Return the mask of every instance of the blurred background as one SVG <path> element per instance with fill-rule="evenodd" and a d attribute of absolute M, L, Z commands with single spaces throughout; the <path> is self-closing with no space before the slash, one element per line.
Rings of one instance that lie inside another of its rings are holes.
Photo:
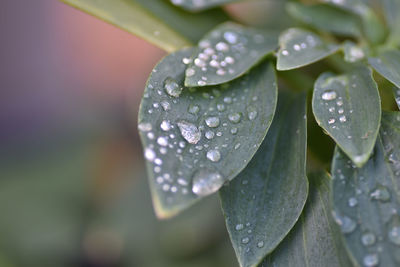
<path fill-rule="evenodd" d="M 146 78 L 164 52 L 140 39 L 54 0 L 2 0 L 0 4 L 0 166 L 0 267 L 17 266 L 138 266 L 238 266 L 226 232 L 217 197 L 208 198 L 176 218 L 168 221 L 158 221 L 153 212 L 136 125 L 137 113 Z M 228 8 L 239 19 L 251 24 L 264 24 L 266 15 L 257 2 L 248 9 L 236 4 Z M 272 6 L 282 6 L 282 1 L 272 1 Z"/>

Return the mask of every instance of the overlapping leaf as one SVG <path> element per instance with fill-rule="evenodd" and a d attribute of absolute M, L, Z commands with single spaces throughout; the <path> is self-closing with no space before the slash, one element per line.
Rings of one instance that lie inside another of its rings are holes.
<path fill-rule="evenodd" d="M 382 53 L 377 57 L 371 58 L 369 58 L 369 62 L 372 67 L 379 73 L 388 80 L 398 87 L 400 87 L 400 51 L 396 50 L 389 50 Z"/>
<path fill-rule="evenodd" d="M 218 9 L 194 14 L 188 13 L 171 4 L 166 0 L 68 0 L 60 0 L 66 3 L 121 28 L 146 40 L 169 52 L 171 52 L 196 42 L 207 32 L 216 25 L 228 19 L 227 15 L 222 11 Z"/>
<path fill-rule="evenodd" d="M 277 47 L 277 37 L 263 31 L 245 27 L 231 22 L 228 22 L 220 25 L 205 36 L 200 41 L 197 48 L 193 54 L 186 73 L 185 85 L 189 87 L 215 85 L 230 81 L 242 75 L 262 59 L 268 54 L 273 52 Z"/>
<path fill-rule="evenodd" d="M 309 5 L 305 5 L 300 3 L 294 2 L 288 2 L 287 7 L 288 13 L 297 20 L 321 30 L 328 31 L 332 32 L 339 35 L 349 36 L 353 36 L 357 37 L 361 36 L 361 25 L 359 19 L 352 14 L 349 13 L 326 4 Z"/>
<path fill-rule="evenodd" d="M 356 264 L 361 266 L 400 266 L 400 260 L 400 186 L 400 112 L 383 113 L 380 134 L 375 147 L 373 156 L 362 169 L 356 168 L 341 150 L 337 149 L 335 153 L 332 170 L 333 176 L 332 190 L 333 196 L 334 216 L 342 231 L 346 246 Z"/>
<path fill-rule="evenodd" d="M 373 149 L 378 132 L 380 123 L 381 112 L 380 99 L 376 84 L 372 77 L 372 71 L 366 67 L 357 67 L 351 72 L 341 75 L 336 76 L 329 73 L 325 73 L 320 76 L 315 83 L 312 104 L 313 112 L 318 123 L 335 141 L 352 160 L 358 166 L 362 166 L 368 159 Z"/>
<path fill-rule="evenodd" d="M 389 43 L 391 43 L 399 45 L 400 43 L 400 28 L 397 26 L 400 25 L 400 1 L 396 0 L 383 0 L 383 4 L 385 13 L 386 20 L 391 30 L 389 39 Z"/>
<path fill-rule="evenodd" d="M 326 43 L 314 33 L 304 30 L 296 28 L 291 28 L 282 33 L 279 39 L 280 48 L 277 57 L 277 70 L 288 70 L 298 68 L 318 61 L 332 54 L 338 50 L 339 46 L 332 44 L 328 44 Z"/>
<path fill-rule="evenodd" d="M 239 1 L 241 0 L 170 0 L 173 4 L 181 7 L 188 10 L 195 11 L 207 9 L 213 7 Z"/>
<path fill-rule="evenodd" d="M 306 101 L 304 93 L 298 96 L 280 94 L 277 111 L 274 120 L 262 145 L 247 167 L 228 185 L 220 190 L 221 201 L 226 220 L 227 227 L 239 262 L 242 267 L 255 266 L 280 243 L 294 225 L 300 215 L 306 200 L 308 191 L 308 181 L 305 173 L 306 157 Z"/>
<path fill-rule="evenodd" d="M 276 105 L 277 97 L 277 91 L 276 80 L 273 67 L 267 62 L 256 67 L 247 75 L 229 84 L 207 88 L 184 88 L 183 85 L 186 59 L 193 53 L 193 49 L 185 49 L 165 57 L 155 68 L 148 81 L 140 108 L 139 117 L 139 125 L 140 135 L 143 143 L 155 209 L 159 217 L 168 217 L 191 205 L 194 201 L 218 190 L 223 183 L 234 178 L 247 164 L 257 150 L 265 136 L 272 120 Z"/>
<path fill-rule="evenodd" d="M 329 193 L 330 177 L 325 173 L 315 173 L 308 176 L 310 183 L 310 192 L 303 212 L 298 222 L 281 244 L 274 251 L 271 255 L 267 257 L 259 267 L 266 267 L 270 266 L 279 267 L 320 267 L 324 266 L 335 267 L 348 267 L 352 266 L 346 251 L 343 247 L 339 229 L 335 223 L 330 213 L 330 197 Z"/>

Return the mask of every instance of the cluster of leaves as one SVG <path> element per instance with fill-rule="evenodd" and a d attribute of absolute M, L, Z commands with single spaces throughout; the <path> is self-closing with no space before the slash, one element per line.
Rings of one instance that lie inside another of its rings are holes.
<path fill-rule="evenodd" d="M 139 130 L 143 144 L 155 211 L 159 218 L 171 217 L 201 199 L 218 191 L 230 238 L 241 266 L 398 266 L 400 262 L 400 184 L 400 111 L 381 111 L 382 105 L 391 109 L 395 99 L 400 106 L 400 33 L 397 26 L 400 22 L 400 1 L 328 0 L 307 4 L 298 1 L 288 2 L 286 10 L 302 28 L 290 28 L 280 33 L 248 27 L 233 22 L 223 10 L 213 7 L 234 1 L 224 0 L 127 0 L 63 0 L 68 3 L 142 37 L 170 52 L 154 69 L 147 82 L 139 113 Z M 330 151 L 330 142 L 314 125 L 314 120 L 336 144 L 336 150 Z M 331 162 L 322 155 L 330 152 L 334 155 L 329 173 L 323 171 Z M 307 112 L 307 94 L 311 99 L 312 112 Z M 311 139 L 307 146 L 307 131 Z"/>

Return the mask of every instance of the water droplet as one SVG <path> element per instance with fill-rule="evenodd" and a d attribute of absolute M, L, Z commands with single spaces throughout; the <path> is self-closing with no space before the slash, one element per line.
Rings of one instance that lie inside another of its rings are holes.
<path fill-rule="evenodd" d="M 257 243 L 257 247 L 262 248 L 264 246 L 264 242 L 262 241 L 261 241 Z"/>
<path fill-rule="evenodd" d="M 249 243 L 250 239 L 247 237 L 243 237 L 245 238 L 241 238 L 243 239 L 241 240 L 243 244 L 245 244 Z"/>
<path fill-rule="evenodd" d="M 146 148 L 144 152 L 144 155 L 147 160 L 152 161 L 155 159 L 156 155 L 154 151 L 150 148 Z"/>
<path fill-rule="evenodd" d="M 328 101 L 336 99 L 337 95 L 337 93 L 335 91 L 331 90 L 327 90 L 322 94 L 321 98 L 322 96 L 322 99 Z"/>
<path fill-rule="evenodd" d="M 238 35 L 237 34 L 233 32 L 228 31 L 226 32 L 225 32 L 223 36 L 224 36 L 224 38 L 228 43 L 233 44 L 237 43 L 238 39 Z"/>
<path fill-rule="evenodd" d="M 225 52 L 229 50 L 229 46 L 224 42 L 218 42 L 215 46 L 216 50 L 220 51 Z"/>
<path fill-rule="evenodd" d="M 212 116 L 211 117 L 207 117 L 205 120 L 206 125 L 209 127 L 213 128 L 218 127 L 220 123 L 220 119 L 218 117 Z"/>
<path fill-rule="evenodd" d="M 351 197 L 350 199 L 349 197 L 348 204 L 350 207 L 355 207 L 358 203 L 357 199 L 353 197 Z"/>
<path fill-rule="evenodd" d="M 248 116 L 249 120 L 253 120 L 257 117 L 258 113 L 255 107 L 254 106 L 250 106 L 248 107 L 247 108 Z"/>
<path fill-rule="evenodd" d="M 171 104 L 167 101 L 163 101 L 162 100 L 161 105 L 164 111 L 167 111 L 171 109 Z"/>
<path fill-rule="evenodd" d="M 162 163 L 163 163 L 161 159 L 157 158 L 155 158 L 154 161 L 155 164 L 158 165 L 162 165 Z"/>
<path fill-rule="evenodd" d="M 217 104 L 217 110 L 220 111 L 224 111 L 225 109 L 225 105 L 221 103 Z"/>
<path fill-rule="evenodd" d="M 196 114 L 200 111 L 200 107 L 198 105 L 190 104 L 188 108 L 188 112 L 192 114 Z"/>
<path fill-rule="evenodd" d="M 230 131 L 231 133 L 233 135 L 237 134 L 238 130 L 238 128 L 234 127 L 233 128 L 232 127 Z"/>
<path fill-rule="evenodd" d="M 234 64 L 235 61 L 233 57 L 227 56 L 224 60 L 226 63 L 230 64 Z"/>
<path fill-rule="evenodd" d="M 223 101 L 228 104 L 231 104 L 232 102 L 232 98 L 230 97 L 224 97 Z"/>
<path fill-rule="evenodd" d="M 335 123 L 335 119 L 334 118 L 330 118 L 329 120 L 328 118 L 328 124 L 331 124 Z"/>
<path fill-rule="evenodd" d="M 364 266 L 369 267 L 373 267 L 378 265 L 379 263 L 379 259 L 377 254 L 370 254 L 366 255 L 363 259 Z"/>
<path fill-rule="evenodd" d="M 380 201 L 385 202 L 390 200 L 390 194 L 387 188 L 381 185 L 378 185 L 373 191 L 370 195 L 371 199 L 375 200 L 379 200 Z"/>
<path fill-rule="evenodd" d="M 157 143 L 162 146 L 166 146 L 168 145 L 168 141 L 166 137 L 161 136 L 157 138 Z"/>
<path fill-rule="evenodd" d="M 140 131 L 147 132 L 152 130 L 152 125 L 149 123 L 145 123 L 143 122 L 138 124 L 138 128 Z"/>
<path fill-rule="evenodd" d="M 163 131 L 167 131 L 171 130 L 171 125 L 169 121 L 165 120 L 164 119 L 160 125 L 160 127 Z"/>
<path fill-rule="evenodd" d="M 168 95 L 172 96 L 173 97 L 179 97 L 182 92 L 183 88 L 176 82 L 176 80 L 170 77 L 169 77 L 165 79 L 164 84 L 164 88 Z"/>
<path fill-rule="evenodd" d="M 290 53 L 286 50 L 283 50 L 281 53 L 283 54 L 281 55 L 288 56 L 289 54 Z"/>
<path fill-rule="evenodd" d="M 244 227 L 244 225 L 242 224 L 238 224 L 235 226 L 235 230 L 239 231 L 243 229 Z"/>
<path fill-rule="evenodd" d="M 231 113 L 233 114 L 229 114 L 228 117 L 229 121 L 233 122 L 234 123 L 239 123 L 241 119 L 241 114 L 239 113 Z"/>
<path fill-rule="evenodd" d="M 391 228 L 388 234 L 388 237 L 390 241 L 396 245 L 399 245 L 400 247 L 400 226 L 395 226 Z"/>
<path fill-rule="evenodd" d="M 200 141 L 201 137 L 201 133 L 199 129 L 193 124 L 186 121 L 179 121 L 177 124 L 180 130 L 181 134 L 185 140 L 191 144 L 196 144 Z"/>
<path fill-rule="evenodd" d="M 339 100 L 335 103 L 339 106 L 342 106 L 343 105 L 343 101 L 341 100 Z"/>
<path fill-rule="evenodd" d="M 370 232 L 366 232 L 368 233 L 364 233 L 361 238 L 361 241 L 364 246 L 370 246 L 374 244 L 376 240 L 376 238 L 374 234 Z"/>
<path fill-rule="evenodd" d="M 210 139 L 214 138 L 214 134 L 215 135 L 213 131 L 208 131 L 205 133 L 205 137 L 210 140 Z"/>
<path fill-rule="evenodd" d="M 188 77 L 190 77 L 194 75 L 195 74 L 195 70 L 192 68 L 187 68 L 185 72 L 185 75 Z"/>
<path fill-rule="evenodd" d="M 333 211 L 332 214 L 334 218 L 336 223 L 340 226 L 342 232 L 345 233 L 350 233 L 354 231 L 357 225 L 355 221 L 348 217 L 344 215 L 342 216 L 337 213 L 338 212 Z"/>
<path fill-rule="evenodd" d="M 242 145 L 239 143 L 237 143 L 234 147 L 235 151 L 236 150 Z"/>
<path fill-rule="evenodd" d="M 200 80 L 196 83 L 200 86 L 205 86 L 206 84 L 206 82 L 202 80 Z"/>
<path fill-rule="evenodd" d="M 341 122 L 346 122 L 347 120 L 346 115 L 345 117 L 344 115 L 340 117 L 339 120 Z"/>
<path fill-rule="evenodd" d="M 221 155 L 219 151 L 220 150 L 213 149 L 215 150 L 209 150 L 206 155 L 207 159 L 208 159 L 213 162 L 217 162 L 221 159 Z"/>
<path fill-rule="evenodd" d="M 200 196 L 205 196 L 211 194 L 215 192 L 223 185 L 224 181 L 222 175 L 217 172 L 214 172 L 206 169 L 202 169 L 195 173 L 195 174 L 193 178 L 193 182 L 192 189 L 193 193 L 194 193 Z"/>

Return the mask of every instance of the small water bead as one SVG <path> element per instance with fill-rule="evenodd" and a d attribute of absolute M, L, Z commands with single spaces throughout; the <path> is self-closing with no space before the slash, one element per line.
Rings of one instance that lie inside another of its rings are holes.
<path fill-rule="evenodd" d="M 331 124 L 335 123 L 335 119 L 334 118 L 330 118 L 329 120 L 328 118 L 328 124 Z"/>
<path fill-rule="evenodd" d="M 387 188 L 381 185 L 378 185 L 373 191 L 370 195 L 371 199 L 375 200 L 379 200 L 380 201 L 385 202 L 390 200 L 390 194 Z"/>
<path fill-rule="evenodd" d="M 162 146 L 166 146 L 168 145 L 168 141 L 166 137 L 161 136 L 157 138 L 157 143 Z"/>
<path fill-rule="evenodd" d="M 171 126 L 172 127 L 169 121 L 165 120 L 164 119 L 160 125 L 160 127 L 163 131 L 167 131 L 171 130 Z"/>
<path fill-rule="evenodd" d="M 191 61 L 191 59 L 189 58 L 184 57 L 182 60 L 182 62 L 186 65 L 188 65 Z"/>
<path fill-rule="evenodd" d="M 250 239 L 247 237 L 243 237 L 245 238 L 242 238 L 241 242 L 244 244 L 245 244 L 249 243 Z"/>
<path fill-rule="evenodd" d="M 224 42 L 218 42 L 215 46 L 216 50 L 223 52 L 225 52 L 229 50 L 229 48 L 228 44 L 227 44 Z"/>
<path fill-rule="evenodd" d="M 300 45 L 296 44 L 294 44 L 293 47 L 294 50 L 297 51 L 301 50 L 301 49 Z"/>
<path fill-rule="evenodd" d="M 229 121 L 231 121 L 233 123 L 239 123 L 241 119 L 241 114 L 239 113 L 231 113 L 233 114 L 229 114 L 228 117 Z"/>
<path fill-rule="evenodd" d="M 162 100 L 161 105 L 164 111 L 167 111 L 171 109 L 171 104 L 167 101 L 163 101 Z"/>
<path fill-rule="evenodd" d="M 188 112 L 195 115 L 196 114 L 200 111 L 200 107 L 198 105 L 190 104 L 188 108 Z"/>
<path fill-rule="evenodd" d="M 343 101 L 341 100 L 339 100 L 335 103 L 339 106 L 342 106 L 343 105 Z"/>
<path fill-rule="evenodd" d="M 214 59 L 210 61 L 209 64 L 211 67 L 215 68 L 219 68 L 220 67 L 220 63 L 216 60 Z"/>
<path fill-rule="evenodd" d="M 177 124 L 180 130 L 182 136 L 185 140 L 191 144 L 196 144 L 200 141 L 201 137 L 201 133 L 199 129 L 193 124 L 182 120 L 183 121 L 179 121 Z"/>
<path fill-rule="evenodd" d="M 147 136 L 149 139 L 154 139 L 155 137 L 154 133 L 153 132 L 149 132 L 148 131 Z"/>
<path fill-rule="evenodd" d="M 163 184 L 162 189 L 162 190 L 166 192 L 169 191 L 170 187 L 170 185 L 168 184 Z"/>
<path fill-rule="evenodd" d="M 185 75 L 188 77 L 190 77 L 194 75 L 195 74 L 195 70 L 192 68 L 187 68 L 185 72 Z"/>
<path fill-rule="evenodd" d="M 344 112 L 344 110 L 345 109 L 342 108 L 338 109 L 338 113 L 341 114 L 345 113 Z"/>
<path fill-rule="evenodd" d="M 347 121 L 346 115 L 345 117 L 344 115 L 340 117 L 339 119 L 340 123 L 341 121 L 342 123 Z"/>
<path fill-rule="evenodd" d="M 366 255 L 363 259 L 363 262 L 364 266 L 369 267 L 373 267 L 378 265 L 379 263 L 379 259 L 377 254 L 370 254 Z"/>
<path fill-rule="evenodd" d="M 225 105 L 221 103 L 217 104 L 217 110 L 220 111 L 224 111 L 225 109 Z"/>
<path fill-rule="evenodd" d="M 206 84 L 206 82 L 202 80 L 200 80 L 196 83 L 200 86 L 205 86 Z"/>
<path fill-rule="evenodd" d="M 152 130 L 152 125 L 149 123 L 145 123 L 143 122 L 138 124 L 138 128 L 140 131 L 147 132 Z"/>
<path fill-rule="evenodd" d="M 396 245 L 400 246 L 400 226 L 395 226 L 391 228 L 388 234 L 388 237 L 391 242 Z"/>
<path fill-rule="evenodd" d="M 331 90 L 326 90 L 321 96 L 322 99 L 328 101 L 336 99 L 337 95 L 337 93 L 335 91 Z"/>
<path fill-rule="evenodd" d="M 356 198 L 353 197 L 349 198 L 348 203 L 348 204 L 350 207 L 354 207 L 358 204 L 358 200 Z"/>
<path fill-rule="evenodd" d="M 207 117 L 205 120 L 206 125 L 209 127 L 213 128 L 218 127 L 220 123 L 220 119 L 218 117 L 212 116 L 211 117 Z"/>
<path fill-rule="evenodd" d="M 149 161 L 153 161 L 155 159 L 156 155 L 156 153 L 150 148 L 146 148 L 144 152 L 144 154 L 145 158 Z"/>
<path fill-rule="evenodd" d="M 176 80 L 170 77 L 169 77 L 165 79 L 164 84 L 164 88 L 168 95 L 172 96 L 173 97 L 179 97 L 182 92 L 183 88 L 178 84 Z"/>
<path fill-rule="evenodd" d="M 170 190 L 172 193 L 176 193 L 178 189 L 176 186 L 172 186 Z"/>
<path fill-rule="evenodd" d="M 264 246 L 264 242 L 262 241 L 261 241 L 257 243 L 257 247 L 262 248 Z"/>
<path fill-rule="evenodd" d="M 248 118 L 249 120 L 253 120 L 257 117 L 258 113 L 255 107 L 254 106 L 250 106 L 248 107 L 247 108 Z"/>
<path fill-rule="evenodd" d="M 224 38 L 228 43 L 233 44 L 237 43 L 238 39 L 238 35 L 237 34 L 233 32 L 228 31 L 223 34 Z"/>
<path fill-rule="evenodd" d="M 281 52 L 283 54 L 281 55 L 288 56 L 289 54 L 288 50 L 284 50 Z"/>
<path fill-rule="evenodd" d="M 235 61 L 233 57 L 228 56 L 226 57 L 225 57 L 224 61 L 229 64 L 234 64 Z"/>
<path fill-rule="evenodd" d="M 364 246 L 370 246 L 374 244 L 375 244 L 376 240 L 376 236 L 374 234 L 370 232 L 368 232 L 364 233 L 361 237 L 361 241 Z"/>
<path fill-rule="evenodd" d="M 228 104 L 231 104 L 232 102 L 232 98 L 230 97 L 224 97 L 223 101 Z"/>
<path fill-rule="evenodd" d="M 205 137 L 210 140 L 211 139 L 213 139 L 215 135 L 213 131 L 208 131 L 205 133 Z"/>
<path fill-rule="evenodd" d="M 239 231 L 243 229 L 244 227 L 244 225 L 242 224 L 238 224 L 235 226 L 235 230 Z"/>
<path fill-rule="evenodd" d="M 155 158 L 154 161 L 155 164 L 158 165 L 162 165 L 163 161 L 159 158 Z"/>
<path fill-rule="evenodd" d="M 329 112 L 333 113 L 335 111 L 335 107 L 329 107 L 329 110 L 328 108 Z"/>
<path fill-rule="evenodd" d="M 335 221 L 340 227 L 342 232 L 346 234 L 346 233 L 350 233 L 354 231 L 357 226 L 356 222 L 350 218 L 344 215 L 342 216 L 335 212 L 332 212 L 333 218 L 334 216 Z"/>
<path fill-rule="evenodd" d="M 224 181 L 223 176 L 217 172 L 211 171 L 207 169 L 199 169 L 201 170 L 197 171 L 193 177 L 192 189 L 193 193 L 194 193 L 200 196 L 204 196 L 209 195 L 219 190 L 219 188 L 223 185 Z"/>
<path fill-rule="evenodd" d="M 217 75 L 222 76 L 226 74 L 226 71 L 223 69 L 218 69 L 216 72 Z"/>
<path fill-rule="evenodd" d="M 234 127 L 232 128 L 231 128 L 230 132 L 232 135 L 236 135 L 238 131 L 238 128 Z"/>
<path fill-rule="evenodd" d="M 213 149 L 215 150 L 209 150 L 206 155 L 207 159 L 208 159 L 213 162 L 217 162 L 221 159 L 221 155 L 219 151 L 220 150 Z"/>

